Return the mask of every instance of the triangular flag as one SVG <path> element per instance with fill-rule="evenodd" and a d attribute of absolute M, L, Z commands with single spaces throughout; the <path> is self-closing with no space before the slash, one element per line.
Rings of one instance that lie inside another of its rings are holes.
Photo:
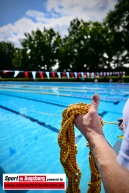
<path fill-rule="evenodd" d="M 91 75 L 92 78 L 94 78 L 94 72 L 92 72 Z"/>
<path fill-rule="evenodd" d="M 106 72 L 104 72 L 104 76 L 106 76 Z"/>
<path fill-rule="evenodd" d="M 81 75 L 79 71 L 78 73 L 78 77 L 82 76 Z"/>
<path fill-rule="evenodd" d="M 104 73 L 100 72 L 100 76 L 104 75 L 102 74 Z"/>
<path fill-rule="evenodd" d="M 75 77 L 77 78 L 77 72 L 74 72 Z"/>
<path fill-rule="evenodd" d="M 5 70 L 4 69 L 3 74 L 5 74 L 9 71 L 7 70 Z"/>
<path fill-rule="evenodd" d="M 87 74 L 88 78 L 90 74 L 89 73 L 88 71 Z"/>
<path fill-rule="evenodd" d="M 66 77 L 66 73 L 64 72 L 62 72 L 62 76 L 65 77 Z"/>
<path fill-rule="evenodd" d="M 95 74 L 96 77 L 99 77 L 99 73 L 97 71 Z"/>
<path fill-rule="evenodd" d="M 55 77 L 55 72 L 52 72 L 52 77 Z"/>
<path fill-rule="evenodd" d="M 32 75 L 34 80 L 36 79 L 36 71 L 32 71 Z"/>
<path fill-rule="evenodd" d="M 43 72 L 41 70 L 39 73 L 41 78 L 43 79 L 44 75 L 43 77 Z"/>
<path fill-rule="evenodd" d="M 72 72 L 70 73 L 71 77 L 74 77 L 74 73 Z"/>
<path fill-rule="evenodd" d="M 58 77 L 61 78 L 61 73 L 59 72 L 57 72 Z"/>
<path fill-rule="evenodd" d="M 50 79 L 50 72 L 46 72 L 47 78 Z"/>
<path fill-rule="evenodd" d="M 84 73 L 82 71 L 81 74 L 82 78 L 84 78 Z"/>
<path fill-rule="evenodd" d="M 66 72 L 67 77 L 70 78 L 69 72 Z"/>
<path fill-rule="evenodd" d="M 19 71 L 15 71 L 14 73 L 14 77 L 16 77 L 19 73 Z"/>
<path fill-rule="evenodd" d="M 86 72 L 84 72 L 84 78 L 88 77 L 87 76 Z"/>
<path fill-rule="evenodd" d="M 24 71 L 25 76 L 28 80 L 28 71 Z"/>

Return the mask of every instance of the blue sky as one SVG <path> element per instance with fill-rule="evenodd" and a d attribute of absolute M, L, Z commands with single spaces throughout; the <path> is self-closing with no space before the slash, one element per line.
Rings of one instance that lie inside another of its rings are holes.
<path fill-rule="evenodd" d="M 20 46 L 19 39 L 24 38 L 24 33 L 26 32 L 31 33 L 32 30 L 36 30 L 38 27 L 41 31 L 44 27 L 48 28 L 52 27 L 62 35 L 62 36 L 67 34 L 67 29 L 71 20 L 75 18 L 82 19 L 86 21 L 92 20 L 93 21 L 97 21 L 101 22 L 105 17 L 109 11 L 114 9 L 114 7 L 119 0 L 1 0 L 0 3 L 0 41 L 10 41 L 16 45 L 14 46 Z"/>

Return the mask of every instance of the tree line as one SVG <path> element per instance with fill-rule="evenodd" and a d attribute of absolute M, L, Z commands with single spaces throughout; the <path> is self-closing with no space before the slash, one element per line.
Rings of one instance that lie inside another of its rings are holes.
<path fill-rule="evenodd" d="M 77 71 L 75 72 L 84 71 L 100 71 L 108 69 L 109 70 L 117 69 L 121 70 L 124 68 L 123 65 L 129 63 L 129 0 L 119 0 L 114 9 L 114 10 L 109 12 L 103 22 L 96 22 L 90 21 L 86 22 L 77 18 L 73 19 L 70 23 L 68 30 L 68 35 L 63 37 L 57 32 L 53 28 L 48 29 L 44 28 L 43 31 L 38 29 L 29 33 L 24 33 L 25 37 L 20 40 L 21 47 L 19 48 L 15 47 L 13 43 L 9 42 L 0 42 L 0 70 L 35 70 L 52 71 L 53 66 L 58 63 L 58 71 Z"/>

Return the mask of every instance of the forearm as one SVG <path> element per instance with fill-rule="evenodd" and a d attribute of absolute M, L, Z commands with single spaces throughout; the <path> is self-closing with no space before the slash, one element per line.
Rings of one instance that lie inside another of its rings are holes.
<path fill-rule="evenodd" d="M 127 171 L 121 166 L 117 163 L 116 158 L 116 154 L 112 148 L 110 146 L 104 137 L 104 136 L 97 134 L 93 131 L 91 131 L 91 136 L 89 139 L 89 144 L 92 152 L 96 161 L 97 166 L 101 175 L 102 180 L 105 188 L 105 192 L 108 193 L 129 193 L 129 172 Z"/>

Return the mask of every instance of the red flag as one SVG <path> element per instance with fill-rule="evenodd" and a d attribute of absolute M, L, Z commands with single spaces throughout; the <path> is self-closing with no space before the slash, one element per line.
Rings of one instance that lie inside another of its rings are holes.
<path fill-rule="evenodd" d="M 88 77 L 87 76 L 86 72 L 84 72 L 84 78 Z"/>
<path fill-rule="evenodd" d="M 65 77 L 66 77 L 66 73 L 64 72 L 62 72 L 62 76 Z"/>
<path fill-rule="evenodd" d="M 3 74 L 5 74 L 9 71 L 7 70 L 5 70 L 4 69 Z"/>
<path fill-rule="evenodd" d="M 28 71 L 25 71 L 24 73 L 26 78 L 28 79 Z"/>
<path fill-rule="evenodd" d="M 41 70 L 39 73 L 41 78 L 43 79 L 44 77 L 43 72 Z"/>
<path fill-rule="evenodd" d="M 55 72 L 52 72 L 52 77 L 55 77 Z"/>
<path fill-rule="evenodd" d="M 70 73 L 72 78 L 73 76 L 74 78 L 74 73 L 73 72 Z"/>
<path fill-rule="evenodd" d="M 78 77 L 81 77 L 81 73 L 79 71 L 78 73 Z"/>

